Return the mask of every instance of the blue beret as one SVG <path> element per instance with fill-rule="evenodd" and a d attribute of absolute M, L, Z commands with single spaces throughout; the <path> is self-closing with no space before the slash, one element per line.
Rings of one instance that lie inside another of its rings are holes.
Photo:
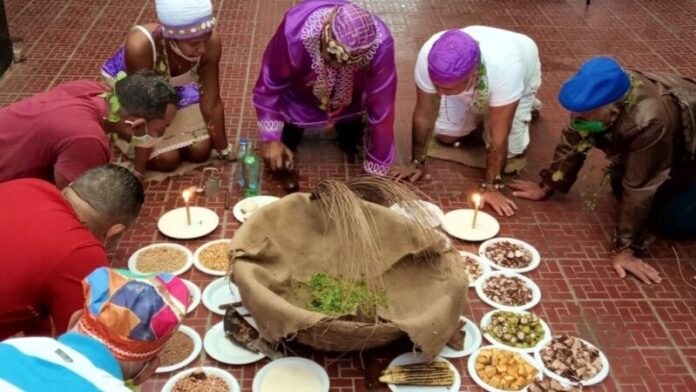
<path fill-rule="evenodd" d="M 587 112 L 617 101 L 624 96 L 630 87 L 630 80 L 629 76 L 616 61 L 608 57 L 597 57 L 586 62 L 579 68 L 578 72 L 562 85 L 558 97 L 559 101 L 564 108 L 572 112 Z"/>

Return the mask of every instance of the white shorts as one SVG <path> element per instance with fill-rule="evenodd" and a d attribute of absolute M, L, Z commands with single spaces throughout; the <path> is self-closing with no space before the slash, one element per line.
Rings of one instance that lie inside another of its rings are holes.
<path fill-rule="evenodd" d="M 478 113 L 473 105 L 473 91 L 454 96 L 442 96 L 439 115 L 435 125 L 435 134 L 456 137 L 462 137 L 468 135 L 476 129 L 478 124 L 482 119 L 482 115 Z M 508 157 L 520 155 L 525 151 L 530 141 L 529 126 L 531 119 L 532 106 L 535 98 L 536 89 L 524 93 L 520 100 L 513 120 L 508 142 Z M 487 139 L 488 135 L 484 132 L 484 138 Z"/>

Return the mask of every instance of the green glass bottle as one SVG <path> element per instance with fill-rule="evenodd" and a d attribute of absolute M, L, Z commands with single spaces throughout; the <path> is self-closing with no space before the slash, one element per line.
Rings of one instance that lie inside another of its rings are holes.
<path fill-rule="evenodd" d="M 260 174 L 261 176 L 261 163 L 259 158 L 256 154 L 253 141 L 249 141 L 246 152 L 242 159 L 244 178 L 244 197 L 256 196 L 261 193 Z"/>

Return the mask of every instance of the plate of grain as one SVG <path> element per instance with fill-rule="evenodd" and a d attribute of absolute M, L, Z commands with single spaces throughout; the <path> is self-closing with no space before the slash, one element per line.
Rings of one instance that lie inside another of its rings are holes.
<path fill-rule="evenodd" d="M 230 240 L 226 239 L 222 239 L 220 240 L 212 241 L 205 244 L 198 248 L 194 253 L 194 265 L 201 271 L 207 274 L 218 276 L 226 276 L 229 261 L 227 248 Z"/>
<path fill-rule="evenodd" d="M 130 271 L 141 274 L 145 274 L 165 272 L 175 275 L 180 275 L 189 269 L 193 263 L 193 257 L 191 252 L 185 247 L 177 244 L 169 243 L 156 243 L 142 248 L 137 251 L 129 258 L 128 265 Z"/>
<path fill-rule="evenodd" d="M 162 388 L 162 392 L 191 392 L 195 391 L 218 392 L 241 392 L 239 384 L 234 376 L 228 372 L 214 367 L 198 367 L 181 371 L 169 379 Z"/>
<path fill-rule="evenodd" d="M 166 343 L 159 355 L 160 362 L 160 366 L 156 369 L 156 373 L 165 373 L 180 369 L 195 360 L 199 356 L 202 349 L 202 342 L 200 336 L 190 327 L 182 325 L 179 328 Z"/>

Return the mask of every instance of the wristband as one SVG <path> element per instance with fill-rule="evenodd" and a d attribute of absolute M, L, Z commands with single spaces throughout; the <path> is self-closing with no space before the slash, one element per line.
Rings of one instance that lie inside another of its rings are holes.
<path fill-rule="evenodd" d="M 482 183 L 479 188 L 482 193 L 484 193 L 490 191 L 498 191 L 502 190 L 505 186 L 504 183 L 500 182 L 495 182 L 493 183 Z"/>

